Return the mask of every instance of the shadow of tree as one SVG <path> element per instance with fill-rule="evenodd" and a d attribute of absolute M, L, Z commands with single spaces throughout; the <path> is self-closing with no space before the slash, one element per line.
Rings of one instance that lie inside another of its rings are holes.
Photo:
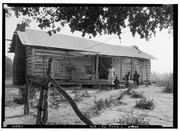
<path fill-rule="evenodd" d="M 6 119 L 15 118 L 26 116 L 23 114 L 21 115 L 17 115 L 5 117 Z"/>

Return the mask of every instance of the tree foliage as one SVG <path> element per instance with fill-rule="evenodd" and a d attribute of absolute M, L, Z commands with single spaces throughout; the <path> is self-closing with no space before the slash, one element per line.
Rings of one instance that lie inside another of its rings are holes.
<path fill-rule="evenodd" d="M 129 27 L 131 32 L 134 37 L 136 34 L 140 35 L 140 38 L 144 38 L 148 40 L 152 35 L 156 33 L 156 29 L 159 28 L 160 30 L 169 28 L 171 32 L 173 28 L 173 5 L 169 5 L 143 6 L 125 6 L 121 5 L 111 6 L 98 6 L 83 5 L 71 6 L 73 7 L 68 6 L 42 7 L 12 7 L 10 8 L 15 14 L 17 18 L 21 15 L 30 17 L 34 19 L 38 22 L 38 26 L 42 29 L 49 27 L 51 30 L 47 32 L 51 35 L 51 33 L 55 33 L 60 30 L 67 23 L 71 29 L 71 32 L 78 31 L 82 32 L 83 38 L 87 33 L 91 37 L 100 34 L 100 35 L 105 34 L 116 34 L 120 38 L 123 28 Z M 6 8 L 7 15 L 9 13 Z"/>

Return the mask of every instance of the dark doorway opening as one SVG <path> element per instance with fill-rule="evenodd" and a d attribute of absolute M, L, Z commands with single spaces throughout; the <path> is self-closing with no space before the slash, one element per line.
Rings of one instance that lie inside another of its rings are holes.
<path fill-rule="evenodd" d="M 99 68 L 98 66 L 99 70 L 99 79 L 108 79 L 108 70 L 111 66 L 112 62 L 112 58 L 108 57 L 100 57 L 99 60 Z"/>

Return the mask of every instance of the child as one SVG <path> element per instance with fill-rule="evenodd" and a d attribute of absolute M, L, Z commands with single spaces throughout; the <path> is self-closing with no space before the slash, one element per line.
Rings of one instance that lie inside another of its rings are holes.
<path fill-rule="evenodd" d="M 118 78 L 118 77 L 117 75 L 114 81 L 115 87 L 115 89 L 118 89 L 118 86 L 120 82 Z"/>

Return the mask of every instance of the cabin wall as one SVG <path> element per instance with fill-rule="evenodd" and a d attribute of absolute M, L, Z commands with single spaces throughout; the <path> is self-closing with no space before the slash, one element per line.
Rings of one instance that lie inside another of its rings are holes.
<path fill-rule="evenodd" d="M 33 58 L 32 55 L 32 48 L 29 46 L 25 46 L 25 52 L 26 58 L 25 56 L 26 66 L 26 71 L 28 72 L 25 72 L 29 75 L 31 75 L 32 71 L 32 63 L 33 65 L 32 58 Z"/>
<path fill-rule="evenodd" d="M 127 75 L 129 71 L 132 75 L 132 78 L 135 71 L 136 70 L 140 76 L 140 82 L 147 81 L 145 80 L 150 80 L 150 75 L 151 65 L 150 60 L 146 59 L 131 58 L 125 57 L 113 57 L 113 63 L 115 70 L 115 74 L 120 80 L 124 80 L 126 75 Z"/>
<path fill-rule="evenodd" d="M 93 66 L 92 62 L 93 63 L 92 57 L 88 56 L 80 57 L 81 56 L 76 57 L 68 55 L 65 51 L 61 50 L 46 49 L 34 47 L 33 49 L 32 47 L 32 54 L 31 63 L 30 60 L 28 61 L 30 65 L 29 71 L 31 69 L 31 73 L 29 72 L 29 74 L 36 76 L 43 77 L 43 56 L 45 56 L 46 57 L 45 62 L 45 68 L 47 68 L 47 58 L 53 58 L 52 71 L 53 72 L 52 77 L 56 79 L 67 80 L 92 79 Z M 28 59 L 30 59 L 29 57 Z"/>
<path fill-rule="evenodd" d="M 45 56 L 46 57 L 45 62 L 45 68 L 47 68 L 47 59 L 51 57 L 53 58 L 53 62 L 52 69 L 53 72 L 52 77 L 56 79 L 65 80 L 78 80 L 83 79 L 90 80 L 94 80 L 95 69 L 96 63 L 94 57 L 95 56 L 78 56 L 76 57 L 68 55 L 65 51 L 61 50 L 43 49 L 45 48 L 30 47 L 26 46 L 25 50 L 26 54 L 27 74 L 30 75 L 38 76 L 43 77 L 43 56 Z M 151 65 L 150 60 L 146 59 L 131 58 L 125 57 L 113 57 L 112 60 L 115 70 L 115 74 L 120 80 L 124 80 L 125 79 L 125 75 L 129 72 L 131 72 L 132 76 L 135 72 L 136 69 L 139 74 L 140 74 L 140 82 L 148 80 L 150 80 L 150 73 Z"/>
<path fill-rule="evenodd" d="M 130 72 L 131 72 L 131 67 L 132 69 L 131 63 L 131 59 L 130 58 L 120 57 L 113 57 L 113 60 L 112 60 L 114 68 L 115 68 L 115 75 L 119 77 L 118 78 L 121 80 L 124 80 L 127 73 Z"/>
<path fill-rule="evenodd" d="M 150 80 L 151 64 L 151 61 L 149 60 L 145 60 L 147 61 L 144 61 L 142 65 L 143 71 L 142 76 L 144 77 L 141 78 L 143 82 L 144 81 Z"/>

